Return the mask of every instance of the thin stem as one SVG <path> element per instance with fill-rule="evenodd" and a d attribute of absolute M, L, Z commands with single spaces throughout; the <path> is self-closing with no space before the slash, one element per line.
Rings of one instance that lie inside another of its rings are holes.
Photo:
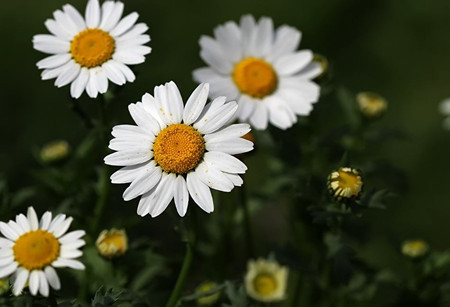
<path fill-rule="evenodd" d="M 92 120 L 86 112 L 79 106 L 79 102 L 72 98 L 69 103 L 69 105 L 70 109 L 76 113 L 82 121 L 87 129 L 91 130 L 94 126 Z"/>
<path fill-rule="evenodd" d="M 168 302 L 167 301 L 166 307 L 174 307 L 178 302 L 181 295 L 181 291 L 183 290 L 193 259 L 195 246 L 196 236 L 196 221 L 195 210 L 192 210 L 193 216 L 194 227 L 191 227 L 191 233 L 187 235 L 186 247 L 186 251 L 182 266 L 174 288 L 172 292 Z"/>
<path fill-rule="evenodd" d="M 245 185 L 241 185 L 243 186 L 240 189 L 240 202 L 242 206 L 244 219 L 244 229 L 246 242 L 247 250 L 248 255 L 253 259 L 255 255 L 254 250 L 253 239 L 251 226 L 251 222 L 246 193 Z"/>

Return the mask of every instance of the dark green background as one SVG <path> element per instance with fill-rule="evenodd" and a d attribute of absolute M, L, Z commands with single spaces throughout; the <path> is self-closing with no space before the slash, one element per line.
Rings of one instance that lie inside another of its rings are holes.
<path fill-rule="evenodd" d="M 382 120 L 382 125 L 402 130 L 408 135 L 403 141 L 389 142 L 384 148 L 384 155 L 407 174 L 410 189 L 392 202 L 388 210 L 368 214 L 365 218 L 371 225 L 372 239 L 365 252 L 377 264 L 400 262 L 397 242 L 412 237 L 421 237 L 427 240 L 437 249 L 446 249 L 450 244 L 447 231 L 450 217 L 450 194 L 449 181 L 450 133 L 441 129 L 442 116 L 438 112 L 438 103 L 450 95 L 449 81 L 450 77 L 450 1 L 444 0 L 327 1 L 323 0 L 298 1 L 288 0 L 266 1 L 257 0 L 251 1 L 234 0 L 222 1 L 154 1 L 134 0 L 125 2 L 125 13 L 136 11 L 140 13 L 139 21 L 147 23 L 152 40 L 149 44 L 153 49 L 146 62 L 135 69 L 139 74 L 135 83 L 125 85 L 111 111 L 111 116 L 117 123 L 132 122 L 125 106 L 132 102 L 138 101 L 144 92 L 151 92 L 154 86 L 173 79 L 178 84 L 185 98 L 195 86 L 191 78 L 191 70 L 204 65 L 199 57 L 198 39 L 203 34 L 211 35 L 214 27 L 229 20 L 238 21 L 242 14 L 251 13 L 257 17 L 271 16 L 276 26 L 287 24 L 297 27 L 303 34 L 301 48 L 307 48 L 327 56 L 333 71 L 333 84 L 342 85 L 354 92 L 365 90 L 375 91 L 386 97 L 389 103 L 388 113 Z M 0 169 L 14 185 L 19 187 L 29 181 L 28 170 L 36 166 L 30 150 L 54 139 L 67 139 L 73 144 L 77 144 L 87 132 L 68 106 L 69 86 L 59 89 L 53 86 L 53 81 L 40 81 L 40 72 L 34 64 L 45 55 L 33 50 L 31 41 L 34 34 L 45 33 L 44 21 L 52 16 L 53 11 L 62 7 L 65 1 L 47 0 L 42 1 L 16 0 L 2 2 L 0 11 L 1 65 L 0 100 L 0 129 L 2 137 L 0 149 Z M 95 101 L 80 99 L 79 104 L 89 112 L 96 112 Z M 84 13 L 85 1 L 69 1 Z"/>

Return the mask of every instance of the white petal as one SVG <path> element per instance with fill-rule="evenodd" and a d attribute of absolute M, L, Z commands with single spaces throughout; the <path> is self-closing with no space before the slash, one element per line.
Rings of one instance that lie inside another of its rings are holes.
<path fill-rule="evenodd" d="M 86 86 L 86 91 L 89 97 L 94 98 L 95 98 L 99 95 L 98 94 L 99 91 L 97 86 L 98 82 L 97 79 L 97 75 L 93 69 L 88 69 L 89 73 L 89 79 Z"/>
<path fill-rule="evenodd" d="M 130 39 L 134 39 L 148 30 L 148 26 L 147 25 L 143 23 L 138 23 L 140 24 L 137 24 L 128 31 L 116 39 L 117 43 Z"/>
<path fill-rule="evenodd" d="M 292 27 L 284 25 L 278 28 L 275 35 L 275 40 L 272 47 L 270 54 L 267 58 L 270 62 L 282 56 L 294 52 L 298 48 L 300 41 L 301 37 L 301 33 L 296 29 Z"/>
<path fill-rule="evenodd" d="M 44 270 L 44 272 L 48 282 L 53 289 L 58 290 L 59 290 L 61 286 L 59 278 L 54 268 L 50 266 L 47 266 Z"/>
<path fill-rule="evenodd" d="M 152 189 L 154 186 L 158 184 L 161 178 L 162 173 L 161 168 L 156 166 L 153 160 L 143 169 L 145 170 L 138 178 L 134 179 L 128 188 L 124 191 L 123 195 L 123 199 L 126 201 L 136 198 L 136 197 L 145 193 Z"/>
<path fill-rule="evenodd" d="M 65 64 L 71 59 L 71 55 L 67 53 L 65 54 L 58 54 L 47 57 L 41 60 L 36 64 L 39 69 L 49 69 L 64 65 Z"/>
<path fill-rule="evenodd" d="M 0 257 L 0 267 L 3 267 L 8 265 L 13 262 L 14 262 L 14 257 L 15 256 L 11 255 L 7 257 Z"/>
<path fill-rule="evenodd" d="M 151 95 L 147 93 L 145 93 L 142 97 L 142 102 L 144 107 L 147 112 L 151 114 L 153 118 L 157 121 L 160 127 L 160 131 L 166 127 L 167 126 L 162 118 L 161 118 L 160 114 L 161 104 Z"/>
<path fill-rule="evenodd" d="M 230 181 L 232 181 L 235 186 L 241 186 L 243 184 L 243 180 L 242 179 L 239 175 L 235 174 L 224 173 L 224 175 L 228 177 Z"/>
<path fill-rule="evenodd" d="M 116 46 L 118 51 L 119 50 L 126 49 L 132 47 L 141 47 L 143 46 L 140 46 L 145 44 L 151 40 L 149 35 L 145 34 L 142 34 L 129 38 L 116 41 Z M 146 55 L 144 54 L 150 53 L 151 49 L 150 47 L 145 48 L 147 49 L 142 49 L 141 51 L 141 55 Z"/>
<path fill-rule="evenodd" d="M 39 292 L 42 296 L 47 297 L 48 297 L 49 293 L 49 285 L 44 272 L 41 270 L 38 271 L 39 281 Z"/>
<path fill-rule="evenodd" d="M 86 8 L 85 16 L 86 24 L 88 28 L 97 28 L 100 22 L 100 8 L 98 0 L 89 0 L 89 1 Z"/>
<path fill-rule="evenodd" d="M 128 15 L 121 20 L 110 32 L 110 34 L 114 37 L 120 36 L 121 35 L 127 31 L 134 25 L 137 20 L 139 15 L 135 12 L 133 12 Z"/>
<path fill-rule="evenodd" d="M 13 244 L 14 246 L 14 242 L 8 239 L 0 237 L 0 250 L 8 248 L 12 246 Z"/>
<path fill-rule="evenodd" d="M 115 138 L 111 140 L 109 144 L 109 148 L 116 151 L 131 150 L 129 149 L 138 150 L 147 150 L 153 146 L 153 142 L 155 139 L 155 135 L 150 134 L 146 136 L 137 135 L 129 138 Z"/>
<path fill-rule="evenodd" d="M 247 169 L 245 164 L 235 157 L 229 154 L 223 152 L 213 151 L 209 151 L 204 154 L 204 160 L 209 164 L 215 168 L 221 171 L 229 173 L 236 173 L 240 174 L 244 173 Z"/>
<path fill-rule="evenodd" d="M 105 31 L 109 31 L 115 27 L 118 23 L 121 17 L 123 12 L 124 4 L 121 2 L 112 2 L 113 4 L 112 9 L 109 13 L 109 10 L 105 12 L 103 9 L 103 7 L 105 7 L 109 1 L 108 1 L 104 3 L 102 7 L 102 19 L 101 23 L 99 27 Z"/>
<path fill-rule="evenodd" d="M 33 36 L 33 48 L 44 53 L 53 54 L 68 53 L 70 50 L 70 42 L 64 41 L 57 37 L 52 35 L 42 34 Z"/>
<path fill-rule="evenodd" d="M 318 100 L 320 92 L 320 87 L 315 83 L 310 81 L 304 80 L 300 77 L 296 76 L 289 77 L 283 78 L 280 81 L 279 87 L 283 89 L 286 88 L 292 89 L 297 91 L 298 95 L 304 97 L 307 101 L 311 102 L 315 102 Z"/>
<path fill-rule="evenodd" d="M 266 129 L 268 122 L 268 111 L 266 107 L 266 106 L 261 103 L 255 105 L 255 109 L 253 113 L 249 118 L 250 124 L 254 127 L 259 130 L 263 130 Z"/>
<path fill-rule="evenodd" d="M 47 28 L 49 31 L 51 33 L 56 36 L 62 40 L 66 41 L 70 41 L 73 37 L 73 35 L 67 31 L 56 22 L 55 20 L 51 19 L 47 19 L 44 23 Z"/>
<path fill-rule="evenodd" d="M 243 17 L 242 15 L 240 22 L 241 30 L 241 34 L 243 53 L 244 56 L 249 56 L 256 53 L 256 51 L 254 47 L 255 42 L 255 34 L 256 24 L 254 19 L 253 16 L 249 15 L 244 15 Z"/>
<path fill-rule="evenodd" d="M 133 65 L 139 64 L 144 62 L 145 61 L 145 57 L 143 55 L 133 52 L 129 50 L 121 50 L 114 53 L 112 58 L 116 61 L 124 64 Z"/>
<path fill-rule="evenodd" d="M 55 267 L 67 267 L 78 270 L 84 270 L 85 268 L 85 267 L 81 262 L 77 260 L 71 259 L 58 258 L 57 260 L 52 263 L 52 266 Z"/>
<path fill-rule="evenodd" d="M 137 214 L 141 216 L 145 216 L 145 215 L 149 214 L 150 210 L 152 206 L 153 195 L 156 189 L 156 186 L 151 189 L 151 190 L 144 194 L 142 196 L 139 202 L 137 209 Z"/>
<path fill-rule="evenodd" d="M 38 270 L 34 270 L 32 271 L 31 271 L 29 279 L 29 288 L 31 295 L 35 296 L 36 295 L 39 288 L 39 283 L 40 281 L 39 276 L 39 272 Z"/>
<path fill-rule="evenodd" d="M 223 50 L 224 55 L 225 55 L 234 63 L 238 61 L 238 60 L 242 58 L 241 41 L 241 33 L 239 28 L 235 22 L 228 22 L 223 25 L 219 26 L 214 30 L 214 34 L 220 46 Z"/>
<path fill-rule="evenodd" d="M 41 218 L 40 225 L 40 227 L 39 228 L 43 230 L 47 230 L 50 225 L 52 218 L 52 213 L 48 211 L 46 212 L 45 212 Z"/>
<path fill-rule="evenodd" d="M 31 228 L 31 230 L 37 230 L 39 227 L 39 223 L 36 212 L 35 212 L 34 208 L 30 206 L 29 208 L 28 206 L 27 215 L 28 221 Z"/>
<path fill-rule="evenodd" d="M 153 152 L 149 150 L 133 150 L 121 151 L 113 153 L 105 157 L 104 160 L 105 164 L 113 166 L 127 166 L 139 164 L 150 160 L 153 156 Z"/>
<path fill-rule="evenodd" d="M 80 72 L 81 66 L 74 61 L 72 60 L 67 64 L 69 65 L 66 70 L 59 75 L 55 81 L 55 86 L 60 87 L 64 86 L 76 79 Z"/>
<path fill-rule="evenodd" d="M 15 243 L 11 241 L 9 241 L 13 243 L 9 245 L 0 249 L 0 258 L 4 258 L 8 257 L 13 256 L 13 251 L 12 247 L 14 244 Z"/>
<path fill-rule="evenodd" d="M 172 119 L 173 124 L 174 123 L 181 123 L 182 118 L 183 114 L 183 101 L 180 93 L 178 88 L 174 82 L 170 81 L 166 86 L 167 92 L 167 100 L 169 104 L 168 107 L 167 105 L 169 111 L 169 115 Z"/>
<path fill-rule="evenodd" d="M 41 74 L 42 81 L 43 80 L 47 80 L 55 78 L 59 76 L 64 73 L 73 66 L 73 65 L 72 61 L 70 61 L 65 64 L 51 69 L 45 69 Z"/>
<path fill-rule="evenodd" d="M 160 126 L 157 121 L 150 113 L 146 111 L 142 103 L 139 103 L 135 104 L 130 104 L 128 107 L 130 114 L 137 125 L 149 133 L 154 136 L 158 134 L 160 131 Z"/>
<path fill-rule="evenodd" d="M 249 125 L 247 124 L 233 124 L 217 131 L 211 134 L 206 135 L 205 134 L 204 139 L 207 143 L 211 141 L 218 142 L 221 140 L 233 138 L 237 138 L 241 137 L 247 133 L 251 130 Z"/>
<path fill-rule="evenodd" d="M 229 74 L 233 69 L 233 64 L 224 54 L 221 47 L 215 40 L 208 36 L 202 36 L 199 41 L 201 48 L 200 57 L 207 63 L 215 70 L 223 74 Z"/>
<path fill-rule="evenodd" d="M 18 263 L 14 261 L 10 264 L 4 267 L 0 267 L 0 278 L 5 278 L 5 277 L 10 275 L 11 274 L 17 269 L 18 265 Z"/>
<path fill-rule="evenodd" d="M 140 164 L 129 166 L 124 167 L 112 174 L 110 178 L 112 183 L 117 184 L 129 183 L 131 182 L 142 175 L 142 174 L 146 172 L 146 168 L 153 160 L 152 161 L 141 164 Z"/>
<path fill-rule="evenodd" d="M 206 142 L 205 147 L 208 151 L 221 151 L 230 154 L 237 154 L 247 152 L 253 149 L 253 142 L 249 141 L 242 138 L 234 138 L 230 139 L 226 139 L 218 140 L 216 139 Z"/>
<path fill-rule="evenodd" d="M 77 258 L 83 255 L 82 251 L 75 249 L 66 249 L 64 245 L 61 248 L 60 253 L 60 258 L 71 259 Z"/>
<path fill-rule="evenodd" d="M 176 177 L 175 184 L 174 200 L 177 212 L 182 218 L 186 214 L 188 206 L 189 199 L 189 195 L 187 187 L 187 184 L 183 176 L 180 175 Z"/>
<path fill-rule="evenodd" d="M 80 238 L 86 234 L 84 230 L 75 230 L 77 231 L 73 231 L 66 234 L 57 240 L 62 244 L 62 245 L 70 243 Z"/>
<path fill-rule="evenodd" d="M 296 117 L 294 113 L 287 103 L 283 100 L 275 96 L 267 97 L 267 104 L 269 112 L 269 119 L 272 124 L 277 127 L 281 129 L 286 129 L 292 126 L 296 121 Z"/>
<path fill-rule="evenodd" d="M 108 79 L 112 81 L 114 83 L 118 85 L 122 85 L 126 83 L 126 81 L 125 77 L 121 71 L 114 65 L 114 61 L 106 61 L 102 66 Z"/>
<path fill-rule="evenodd" d="M 0 222 L 0 230 L 3 235 L 4 236 L 8 239 L 15 241 L 20 235 L 17 231 L 13 230 L 9 225 L 3 222 Z"/>
<path fill-rule="evenodd" d="M 214 212 L 214 206 L 212 196 L 209 187 L 202 182 L 201 181 L 195 171 L 188 173 L 187 178 L 187 186 L 189 193 L 193 199 L 201 209 L 208 213 Z"/>
<path fill-rule="evenodd" d="M 67 4 L 63 6 L 63 9 L 66 14 L 72 21 L 76 26 L 78 32 L 79 32 L 83 31 L 86 27 L 86 25 L 84 19 L 80 13 L 71 5 L 69 4 Z"/>
<path fill-rule="evenodd" d="M 75 239 L 77 240 L 73 240 L 69 243 L 64 244 L 65 248 L 68 249 L 75 249 L 80 248 L 80 247 L 85 245 L 87 243 L 84 240 L 80 239 Z"/>
<path fill-rule="evenodd" d="M 257 101 L 255 104 L 255 101 L 247 96 L 248 95 L 244 95 L 239 98 L 238 105 L 239 107 L 237 111 L 237 115 L 241 121 L 246 121 L 248 118 L 253 112 L 257 103 Z"/>
<path fill-rule="evenodd" d="M 119 69 L 125 77 L 128 82 L 132 82 L 135 80 L 135 76 L 132 70 L 127 66 L 122 63 L 115 61 L 111 61 L 114 63 L 115 67 Z"/>
<path fill-rule="evenodd" d="M 196 121 L 199 116 L 203 110 L 207 100 L 209 91 L 209 83 L 202 83 L 196 88 L 190 96 L 186 103 L 183 114 L 183 122 L 188 125 L 189 125 Z"/>
<path fill-rule="evenodd" d="M 120 125 L 114 126 L 111 133 L 114 137 L 119 138 L 125 138 L 125 139 L 134 137 L 136 136 L 145 137 L 149 134 L 143 130 L 139 127 L 134 125 L 128 125 L 124 124 L 126 125 Z"/>
<path fill-rule="evenodd" d="M 52 221 L 49 226 L 48 231 L 49 232 L 53 233 L 59 229 L 63 224 L 66 218 L 66 215 L 64 214 L 58 214 Z"/>
<path fill-rule="evenodd" d="M 286 76 L 294 74 L 298 72 L 304 68 L 312 61 L 313 55 L 310 50 L 303 50 L 297 52 L 285 55 L 277 59 L 274 63 L 274 67 L 279 75 Z"/>
<path fill-rule="evenodd" d="M 89 75 L 90 77 L 89 71 L 86 67 L 82 67 L 78 76 L 72 83 L 71 86 L 71 96 L 76 99 L 80 97 L 83 92 L 86 88 L 86 86 L 89 80 Z"/>
<path fill-rule="evenodd" d="M 321 74 L 322 73 L 322 69 L 321 65 L 317 62 L 313 61 L 306 66 L 295 76 L 306 80 L 315 78 Z"/>
<path fill-rule="evenodd" d="M 17 269 L 16 276 L 13 287 L 13 294 L 16 296 L 18 296 L 22 291 L 25 285 L 28 280 L 29 275 L 29 271 L 28 270 L 21 267 L 20 267 Z"/>
<path fill-rule="evenodd" d="M 153 218 L 161 214 L 167 207 L 174 196 L 174 192 L 176 175 L 172 173 L 173 174 L 166 174 L 164 173 L 161 177 L 161 181 L 159 182 L 157 187 L 153 195 L 153 199 L 152 201 L 154 204 L 153 208 L 150 209 L 150 214 Z"/>
<path fill-rule="evenodd" d="M 20 227 L 22 231 L 21 233 L 29 232 L 31 230 L 30 225 L 27 218 L 22 214 L 20 214 L 16 216 L 16 222 Z"/>
<path fill-rule="evenodd" d="M 211 188 L 221 191 L 225 192 L 229 192 L 233 189 L 234 185 L 222 172 L 216 169 L 208 163 L 202 162 L 196 167 L 195 171 L 197 174 L 199 179 L 205 184 Z"/>
<path fill-rule="evenodd" d="M 207 134 L 212 133 L 219 129 L 231 120 L 234 116 L 237 110 L 238 106 L 236 102 L 232 101 L 222 105 L 218 108 L 212 108 L 194 124 L 194 126 L 199 132 L 203 134 Z M 213 102 L 217 100 L 221 99 L 225 100 L 225 97 L 217 97 Z"/>
<path fill-rule="evenodd" d="M 65 31 L 69 33 L 73 36 L 77 35 L 79 31 L 76 24 L 74 22 L 69 15 L 64 12 L 60 10 L 53 11 L 53 15 L 57 23 L 57 26 L 64 29 Z"/>
<path fill-rule="evenodd" d="M 307 100 L 303 95 L 303 93 L 297 89 L 291 88 L 280 88 L 277 92 L 277 96 L 279 96 L 286 101 L 289 106 L 296 114 L 301 115 L 309 115 L 312 110 L 312 102 Z"/>
<path fill-rule="evenodd" d="M 264 17 L 260 19 L 260 20 L 256 28 L 255 39 L 255 47 L 256 55 L 260 57 L 264 57 L 270 52 L 273 39 L 273 23 L 271 18 Z"/>
<path fill-rule="evenodd" d="M 56 238 L 58 238 L 61 236 L 66 233 L 70 226 L 73 220 L 73 218 L 72 217 L 68 217 L 65 221 L 62 222 L 58 228 L 53 231 L 55 232 L 53 232 Z"/>

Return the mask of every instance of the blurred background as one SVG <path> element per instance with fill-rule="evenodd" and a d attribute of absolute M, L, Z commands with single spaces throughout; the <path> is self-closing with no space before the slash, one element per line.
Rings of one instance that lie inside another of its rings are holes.
<path fill-rule="evenodd" d="M 191 77 L 192 70 L 204 65 L 199 56 L 198 38 L 203 34 L 211 35 L 214 27 L 229 20 L 239 21 L 241 15 L 251 13 L 256 17 L 271 16 L 276 26 L 287 24 L 298 28 L 303 34 L 300 49 L 310 49 L 327 57 L 330 64 L 332 87 L 342 86 L 351 92 L 370 91 L 379 93 L 389 101 L 388 111 L 378 124 L 404 132 L 404 137 L 385 143 L 378 154 L 406 173 L 407 185 L 385 211 L 371 211 L 362 218 L 370 225 L 371 239 L 369 244 L 362 247 L 361 252 L 373 265 L 394 267 L 402 262 L 399 250 L 400 241 L 411 238 L 423 238 L 434 248 L 444 250 L 450 246 L 446 231 L 450 214 L 449 162 L 450 154 L 450 132 L 442 128 L 443 117 L 438 110 L 439 101 L 450 96 L 450 34 L 450 2 L 446 0 L 375 0 L 371 1 L 349 0 L 331 1 L 322 0 L 296 1 L 292 0 L 260 1 L 226 0 L 157 1 L 131 0 L 126 2 L 124 14 L 139 11 L 139 21 L 147 23 L 152 40 L 149 44 L 153 49 L 145 63 L 135 67 L 136 81 L 123 87 L 119 93 L 115 104 L 110 107 L 112 123 L 132 123 L 126 107 L 129 103 L 138 101 L 145 92 L 152 92 L 154 86 L 172 80 L 176 81 L 185 99 L 196 86 Z M 0 148 L 0 171 L 9 181 L 12 189 L 25 186 L 33 181 L 28 172 L 37 166 L 31 151 L 54 139 L 66 139 L 75 147 L 88 132 L 70 108 L 69 85 L 58 90 L 53 84 L 54 80 L 41 81 L 40 73 L 35 64 L 45 56 L 32 48 L 32 35 L 49 32 L 44 28 L 44 21 L 52 16 L 52 12 L 69 2 L 83 13 L 86 1 L 68 1 L 47 0 L 43 1 L 17 0 L 3 2 L 0 14 L 1 59 L 0 90 L 0 126 L 2 137 Z M 88 112 L 95 113 L 97 106 L 84 96 L 76 102 Z M 319 104 L 332 100 L 332 93 L 323 96 Z M 335 114 L 328 114 L 329 120 L 333 122 Z M 250 169 L 250 177 L 259 171 Z M 125 209 L 134 212 L 134 204 Z"/>

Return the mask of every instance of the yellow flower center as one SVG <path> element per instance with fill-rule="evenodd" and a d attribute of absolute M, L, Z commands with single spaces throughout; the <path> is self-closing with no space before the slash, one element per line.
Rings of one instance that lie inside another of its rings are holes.
<path fill-rule="evenodd" d="M 266 296 L 272 294 L 277 288 L 277 282 L 274 276 L 270 274 L 266 273 L 260 273 L 254 278 L 253 283 L 254 288 L 257 293 L 263 296 Z"/>
<path fill-rule="evenodd" d="M 183 124 L 175 124 L 167 127 L 159 133 L 155 140 L 153 148 L 155 162 L 161 166 L 165 172 L 170 173 L 183 174 L 196 167 L 203 156 L 205 149 L 204 140 L 200 133 L 191 126 Z"/>
<path fill-rule="evenodd" d="M 60 243 L 54 235 L 44 230 L 38 230 L 34 231 L 30 231 L 20 236 L 16 241 L 13 247 L 14 257 L 18 264 L 30 271 L 36 269 L 40 270 L 50 264 L 58 258 L 60 250 Z"/>
<path fill-rule="evenodd" d="M 342 197 L 349 198 L 358 196 L 362 188 L 363 183 L 360 175 L 358 171 L 354 169 L 348 168 L 340 168 L 339 170 L 334 172 L 330 175 L 330 179 L 329 186 L 333 192 L 334 197 Z"/>
<path fill-rule="evenodd" d="M 236 64 L 233 71 L 232 76 L 235 83 L 241 92 L 257 98 L 262 98 L 274 92 L 277 86 L 278 80 L 276 73 L 272 66 L 264 60 L 252 57 L 248 57 Z"/>
<path fill-rule="evenodd" d="M 102 30 L 95 28 L 89 28 L 77 34 L 73 39 L 71 43 L 70 51 L 74 60 L 79 64 L 84 67 L 90 68 L 99 66 L 110 59 L 115 49 L 115 42 L 113 37 L 108 33 Z"/>
<path fill-rule="evenodd" d="M 402 249 L 403 254 L 404 254 L 411 257 L 416 257 L 424 255 L 428 250 L 428 245 L 425 241 L 421 240 L 415 240 L 413 241 L 408 241 L 403 244 Z"/>

